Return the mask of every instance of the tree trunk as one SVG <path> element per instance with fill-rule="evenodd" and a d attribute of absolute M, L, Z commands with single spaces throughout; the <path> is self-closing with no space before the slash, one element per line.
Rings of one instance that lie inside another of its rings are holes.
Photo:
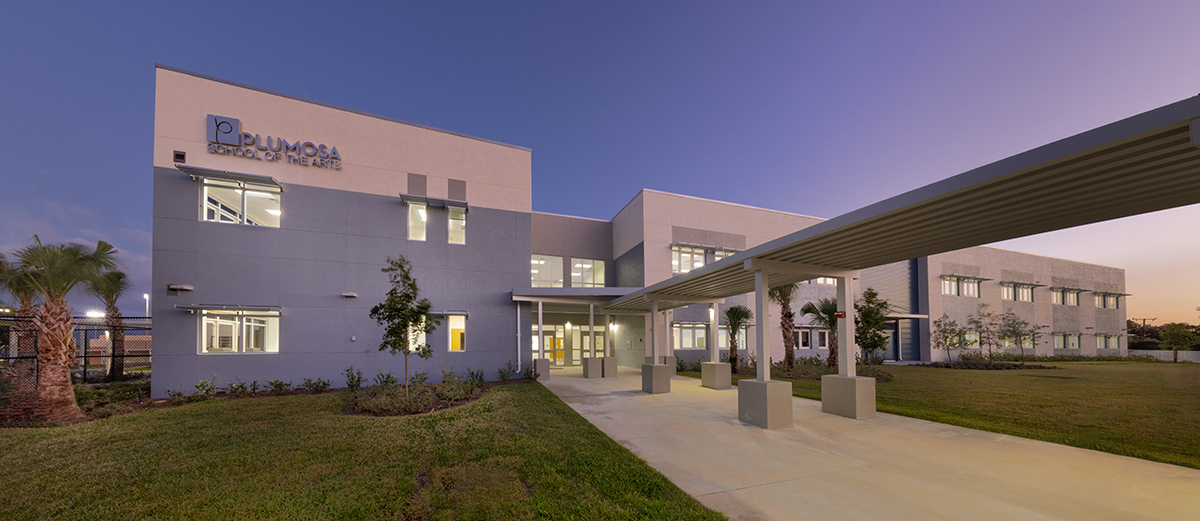
<path fill-rule="evenodd" d="M 781 317 L 781 329 L 783 337 L 785 350 L 784 357 L 785 364 L 789 368 L 794 368 L 796 360 L 794 351 L 795 343 L 794 344 L 795 315 L 790 306 L 783 306 Z"/>
<path fill-rule="evenodd" d="M 17 354 L 20 358 L 11 367 L 7 375 L 11 380 L 14 386 L 14 390 L 33 393 L 36 389 L 37 373 L 37 335 L 36 330 L 32 322 L 32 318 L 36 312 L 32 305 L 23 306 L 17 310 L 13 326 L 16 330 L 17 344 Z"/>
<path fill-rule="evenodd" d="M 119 310 L 114 305 L 107 309 L 106 325 L 110 332 L 111 349 L 110 356 L 110 370 L 109 377 L 110 381 L 118 381 L 123 379 L 125 332 L 122 317 Z"/>
<path fill-rule="evenodd" d="M 829 351 L 827 361 L 827 366 L 836 368 L 838 365 L 838 341 L 836 329 L 831 329 L 829 336 L 830 340 L 829 345 Z"/>
<path fill-rule="evenodd" d="M 734 375 L 738 372 L 737 347 L 736 337 L 731 334 L 729 336 L 729 356 L 728 360 L 731 365 L 731 370 Z"/>
<path fill-rule="evenodd" d="M 32 321 L 38 332 L 38 358 L 39 372 L 37 385 L 38 405 L 36 414 L 39 419 L 52 422 L 68 423 L 83 420 L 83 415 L 75 400 L 70 374 L 75 358 L 74 323 L 70 315 L 72 310 L 63 301 L 56 300 L 42 303 L 37 314 Z"/>

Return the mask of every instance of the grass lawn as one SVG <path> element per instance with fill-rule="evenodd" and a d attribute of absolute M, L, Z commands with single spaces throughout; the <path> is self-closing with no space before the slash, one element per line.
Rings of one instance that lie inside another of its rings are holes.
<path fill-rule="evenodd" d="M 895 375 L 895 381 L 877 384 L 877 409 L 884 412 L 1180 465 L 1200 469 L 1200 364 L 1141 363 L 1137 362 L 1039 362 L 1059 369 L 990 371 L 946 369 L 909 366 L 887 366 L 885 370 Z M 820 381 L 798 380 L 792 382 L 794 396 L 820 400 Z"/>
<path fill-rule="evenodd" d="M 2 519 L 592 519 L 723 519 L 720 514 L 707 510 L 642 461 L 600 432 L 538 383 L 491 387 L 476 402 L 426 415 L 403 417 L 342 416 L 343 398 L 334 394 L 215 400 L 64 427 L 0 430 Z"/>

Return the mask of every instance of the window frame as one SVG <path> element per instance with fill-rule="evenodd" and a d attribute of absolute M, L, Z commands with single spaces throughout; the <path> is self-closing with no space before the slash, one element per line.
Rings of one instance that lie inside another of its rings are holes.
<path fill-rule="evenodd" d="M 197 315 L 198 330 L 197 335 L 197 355 L 270 355 L 279 354 L 281 345 L 280 332 L 280 313 L 272 311 L 268 312 L 262 311 L 249 312 L 237 310 L 203 309 Z M 218 329 L 222 322 L 233 322 L 233 337 L 229 351 L 208 351 L 207 340 L 209 321 L 216 322 Z M 264 330 L 259 333 L 265 337 L 265 347 L 261 350 L 247 351 L 247 339 L 255 337 L 248 332 L 251 327 Z M 264 321 L 262 324 L 249 325 L 248 320 Z"/>
<path fill-rule="evenodd" d="M 531 287 L 556 287 L 560 288 L 564 287 L 565 280 L 563 268 L 564 257 L 560 256 L 540 254 L 531 254 Z M 545 278 L 541 277 L 535 278 L 534 275 L 541 275 L 545 272 L 549 272 L 551 277 Z"/>
<path fill-rule="evenodd" d="M 447 206 L 447 238 L 448 244 L 461 245 L 466 245 L 466 236 L 467 210 L 466 208 L 455 206 Z M 455 223 L 457 220 L 460 223 L 458 231 L 462 239 L 456 243 L 455 239 Z M 459 213 L 459 218 L 456 219 L 456 213 Z"/>
<path fill-rule="evenodd" d="M 282 190 L 276 185 L 204 177 L 200 182 L 200 221 L 265 228 L 280 228 L 282 223 Z M 272 199 L 275 203 L 275 213 L 271 212 L 272 208 L 264 209 L 275 222 L 263 221 L 252 221 L 249 215 L 248 206 L 251 193 L 265 195 L 265 197 L 256 196 L 256 198 Z M 237 193 L 238 209 L 227 206 L 225 201 L 209 195 L 209 188 Z M 216 211 L 216 219 L 209 219 L 208 215 L 210 210 Z M 220 218 L 226 214 L 237 219 L 224 220 Z"/>
<path fill-rule="evenodd" d="M 602 287 L 606 287 L 605 281 L 606 271 L 605 260 L 570 257 L 571 281 L 571 287 L 597 288 Z M 590 270 L 591 281 L 586 281 L 584 277 L 584 270 Z M 599 278 L 599 282 L 595 281 Z"/>
<path fill-rule="evenodd" d="M 412 241 L 426 242 L 428 238 L 429 204 L 418 202 L 408 202 L 407 223 L 407 240 Z M 420 217 L 422 215 L 420 228 L 421 232 L 419 238 L 414 236 L 414 215 Z"/>
<path fill-rule="evenodd" d="M 447 343 L 446 350 L 450 353 L 462 353 L 466 352 L 467 341 L 466 332 L 466 326 L 468 315 L 464 313 L 446 313 L 447 325 Z M 455 334 L 456 328 L 454 328 L 455 322 L 461 322 L 462 327 L 458 329 L 460 335 L 458 344 L 459 348 L 455 350 Z"/>

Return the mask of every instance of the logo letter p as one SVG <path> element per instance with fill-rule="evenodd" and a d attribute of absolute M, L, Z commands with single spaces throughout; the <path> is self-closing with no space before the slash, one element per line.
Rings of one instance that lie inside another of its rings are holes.
<path fill-rule="evenodd" d="M 209 142 L 237 146 L 241 146 L 240 122 L 238 119 L 219 116 L 209 114 L 207 117 L 207 138 Z"/>

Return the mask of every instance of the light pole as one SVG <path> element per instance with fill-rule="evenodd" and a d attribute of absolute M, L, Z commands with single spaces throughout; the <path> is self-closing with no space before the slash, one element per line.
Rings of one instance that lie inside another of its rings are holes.
<path fill-rule="evenodd" d="M 148 319 L 150 316 L 150 312 L 149 308 L 150 302 L 150 297 L 148 293 L 143 295 L 143 297 L 145 301 L 145 315 Z"/>

